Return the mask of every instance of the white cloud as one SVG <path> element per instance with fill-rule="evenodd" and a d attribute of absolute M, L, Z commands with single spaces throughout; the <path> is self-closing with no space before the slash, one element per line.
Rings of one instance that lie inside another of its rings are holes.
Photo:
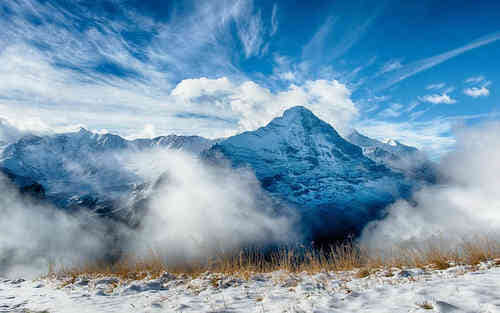
<path fill-rule="evenodd" d="M 422 97 L 419 97 L 420 100 L 424 102 L 427 102 L 435 104 L 445 103 L 446 104 L 452 104 L 457 102 L 455 99 L 451 98 L 448 94 L 444 93 L 442 94 L 436 94 L 426 95 Z"/>
<path fill-rule="evenodd" d="M 289 71 L 288 72 L 280 73 L 279 72 L 279 77 L 283 80 L 290 81 L 294 81 L 296 78 L 295 74 L 293 72 Z"/>
<path fill-rule="evenodd" d="M 414 101 L 412 102 L 411 102 L 409 106 L 405 109 L 405 112 L 409 112 L 413 111 L 416 107 L 420 105 L 420 102 L 418 101 Z"/>
<path fill-rule="evenodd" d="M 401 60 L 391 60 L 384 64 L 384 65 L 380 71 L 380 73 L 385 73 L 393 71 L 402 67 L 404 67 L 403 66 L 400 61 Z"/>
<path fill-rule="evenodd" d="M 485 77 L 481 75 L 480 76 L 470 77 L 465 80 L 466 83 L 475 84 L 483 82 L 485 79 Z"/>
<path fill-rule="evenodd" d="M 220 135 L 234 134 L 235 132 L 255 129 L 266 124 L 272 119 L 280 115 L 288 108 L 299 105 L 307 107 L 320 117 L 340 130 L 347 128 L 350 121 L 357 117 L 358 110 L 350 98 L 351 92 L 346 86 L 335 80 L 330 81 L 326 80 L 307 81 L 301 85 L 292 84 L 285 90 L 274 92 L 251 81 L 247 81 L 240 83 L 234 83 L 225 78 L 213 79 L 202 78 L 196 79 L 184 80 L 172 91 L 172 95 L 181 100 L 177 105 L 179 109 L 183 109 L 187 112 L 195 112 L 230 120 L 236 120 L 235 129 L 220 130 L 226 132 Z"/>
<path fill-rule="evenodd" d="M 227 77 L 213 79 L 203 78 L 187 79 L 180 81 L 171 92 L 159 98 L 153 97 L 141 97 L 129 91 L 103 86 L 99 89 L 76 85 L 76 86 L 61 84 L 59 88 L 42 93 L 32 92 L 46 97 L 43 102 L 34 103 L 26 99 L 13 101 L 5 100 L 0 102 L 0 111 L 11 124 L 24 125 L 33 124 L 29 127 L 25 126 L 17 127 L 36 133 L 49 130 L 53 132 L 75 129 L 75 124 L 93 130 L 105 129 L 129 138 L 135 138 L 139 136 L 153 136 L 173 133 L 191 135 L 195 134 L 212 138 L 232 135 L 242 131 L 253 130 L 264 125 L 290 107 L 300 105 L 307 107 L 321 118 L 330 123 L 340 131 L 349 127 L 350 122 L 358 116 L 358 110 L 350 98 L 351 92 L 345 85 L 335 80 L 313 80 L 298 84 L 291 84 L 286 89 L 273 91 L 252 81 L 244 81 L 232 80 Z M 113 94 L 122 98 L 119 104 L 113 106 Z M 35 119 L 44 123 L 34 124 Z M 31 88 L 38 88 L 35 83 Z"/>
<path fill-rule="evenodd" d="M 261 11 L 259 10 L 255 13 L 253 13 L 254 8 L 252 2 L 246 1 L 248 2 L 241 2 L 244 4 L 242 8 L 242 14 L 246 18 L 236 19 L 237 32 L 240 40 L 243 45 L 245 56 L 248 58 L 259 54 L 264 43 L 263 37 L 265 32 L 264 25 L 261 15 Z"/>
<path fill-rule="evenodd" d="M 421 110 L 413 112 L 410 115 L 410 120 L 413 121 L 417 119 L 427 112 L 429 110 L 427 109 L 425 110 Z"/>
<path fill-rule="evenodd" d="M 386 118 L 393 118 L 398 117 L 402 114 L 401 110 L 403 107 L 403 105 L 399 103 L 393 103 L 392 105 L 379 113 L 377 114 L 381 117 Z"/>
<path fill-rule="evenodd" d="M 447 85 L 444 83 L 438 83 L 436 84 L 431 84 L 427 86 L 426 87 L 427 90 L 438 90 L 443 88 Z"/>
<path fill-rule="evenodd" d="M 400 122 L 396 123 L 373 120 L 366 120 L 357 122 L 355 128 L 377 139 L 382 140 L 389 138 L 397 140 L 405 144 L 417 147 L 421 150 L 427 152 L 431 157 L 436 158 L 451 149 L 455 142 L 454 138 L 449 135 L 454 125 L 453 120 L 440 119 L 424 122 Z"/>
<path fill-rule="evenodd" d="M 306 60 L 318 58 L 322 56 L 322 54 L 325 49 L 325 44 L 327 40 L 333 29 L 334 24 L 336 23 L 337 19 L 330 15 L 316 32 L 308 43 L 303 47 L 302 52 L 302 58 Z"/>
<path fill-rule="evenodd" d="M 424 59 L 412 63 L 405 66 L 398 70 L 390 72 L 387 77 L 383 82 L 379 83 L 378 90 L 382 90 L 390 87 L 399 82 L 415 75 L 423 71 L 433 67 L 462 54 L 466 52 L 492 43 L 500 40 L 500 32 L 494 32 L 473 41 L 461 47 Z"/>
<path fill-rule="evenodd" d="M 470 77 L 469 78 L 465 80 L 465 82 L 469 87 L 465 88 L 463 91 L 464 94 L 471 97 L 476 98 L 481 97 L 485 97 L 489 96 L 490 92 L 490 91 L 487 87 L 491 86 L 491 81 L 487 81 L 485 77 L 481 75 L 480 76 Z"/>
<path fill-rule="evenodd" d="M 497 188 L 500 183 L 500 163 L 494 161 L 500 159 L 500 125 L 498 122 L 458 131 L 457 145 L 455 150 L 444 157 L 439 165 L 439 172 L 446 174 L 446 184 L 426 186 L 414 194 L 412 201 L 400 200 L 387 209 L 387 215 L 384 219 L 374 222 L 366 227 L 363 233 L 363 242 L 371 249 L 382 248 L 388 252 L 398 245 L 408 248 L 420 245 L 442 243 L 452 251 L 456 249 L 466 240 L 479 239 L 498 240 L 500 221 L 500 196 Z"/>
<path fill-rule="evenodd" d="M 227 77 L 224 77 L 216 79 L 211 79 L 202 77 L 195 79 L 186 79 L 182 81 L 172 90 L 171 95 L 181 97 L 185 99 L 190 99 L 199 97 L 206 94 L 213 94 L 219 92 L 226 92 L 230 91 L 234 87 Z"/>
<path fill-rule="evenodd" d="M 39 117 L 25 116 L 14 119 L 3 116 L 0 116 L 0 142 L 11 143 L 26 135 L 30 134 L 41 135 L 52 134 L 58 132 L 68 132 L 77 130 L 85 125 L 72 125 L 70 124 L 62 126 L 52 126 L 47 124 Z"/>
<path fill-rule="evenodd" d="M 278 8 L 276 2 L 273 6 L 271 18 L 271 29 L 270 36 L 274 36 L 278 30 L 279 25 L 277 15 Z"/>
<path fill-rule="evenodd" d="M 98 12 L 91 12 L 75 2 L 74 13 L 48 2 L 26 0 L 22 2 L 10 2 L 5 5 L 11 13 L 0 18 L 0 64 L 0 113 L 12 123 L 23 124 L 28 120 L 38 119 L 44 121 L 44 128 L 60 129 L 77 124 L 96 130 L 105 128 L 112 132 L 127 136 L 152 133 L 142 131 L 147 124 L 153 125 L 155 133 L 162 134 L 169 133 L 213 135 L 228 125 L 228 121 L 178 118 L 184 107 L 175 107 L 180 100 L 171 94 L 171 90 L 185 77 L 200 77 L 204 74 L 217 77 L 226 76 L 241 80 L 244 76 L 233 63 L 235 56 L 234 42 L 242 37 L 245 42 L 244 52 L 249 56 L 260 52 L 263 30 L 260 11 L 255 12 L 252 1 L 196 3 L 193 9 L 184 15 L 173 14 L 167 23 L 160 23 L 129 9 L 122 2 L 113 2 L 120 19 L 112 20 Z M 122 34 L 144 31 L 153 37 L 142 46 L 131 42 Z M 89 27 L 84 28 L 73 27 L 75 18 L 88 21 Z M 39 25 L 33 25 L 25 16 L 36 16 L 40 21 Z M 102 64 L 112 66 L 110 71 L 97 71 Z M 240 32 L 235 36 L 233 26 L 239 24 Z M 31 127 L 31 131 L 41 130 L 41 127 Z M 220 91 L 224 86 L 216 86 Z"/>
<path fill-rule="evenodd" d="M 476 98 L 481 97 L 485 97 L 489 95 L 490 93 L 489 89 L 488 89 L 484 86 L 479 88 L 477 87 L 473 87 L 464 89 L 464 94 L 465 94 L 471 97 Z"/>

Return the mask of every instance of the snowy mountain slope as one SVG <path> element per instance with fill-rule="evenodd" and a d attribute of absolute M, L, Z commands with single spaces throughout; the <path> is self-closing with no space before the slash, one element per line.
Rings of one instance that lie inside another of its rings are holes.
<path fill-rule="evenodd" d="M 255 131 L 247 132 L 228 138 L 215 145 L 204 155 L 208 159 L 215 160 L 228 159 L 234 167 L 248 166 L 253 170 L 265 189 L 275 196 L 299 208 L 307 217 L 314 216 L 313 224 L 318 221 L 322 224 L 325 223 L 345 234 L 346 228 L 355 232 L 357 227 L 378 214 L 378 209 L 385 206 L 406 191 L 407 187 L 402 175 L 396 173 L 364 156 L 360 148 L 343 139 L 332 126 L 316 117 L 312 112 L 303 107 L 294 107 L 284 112 L 283 116 L 275 119 L 266 126 Z M 317 230 L 323 226 L 314 226 Z"/>
<path fill-rule="evenodd" d="M 349 135 L 347 136 L 347 140 L 363 149 L 363 153 L 368 157 L 374 159 L 372 160 L 383 162 L 397 160 L 403 158 L 412 156 L 419 153 L 419 150 L 417 148 L 405 145 L 397 141 L 389 138 L 386 142 L 382 142 L 368 137 L 363 135 L 356 131 L 354 131 Z"/>
<path fill-rule="evenodd" d="M 208 139 L 198 136 L 187 136 L 169 135 L 167 136 L 162 136 L 151 139 L 137 139 L 131 142 L 131 145 L 136 147 L 137 149 L 141 150 L 149 148 L 161 147 L 165 148 L 185 151 L 190 153 L 199 154 L 203 151 L 208 149 L 220 140 L 212 140 Z"/>
<path fill-rule="evenodd" d="M 435 182 L 437 173 L 436 172 L 434 163 L 432 162 L 420 151 L 417 148 L 405 145 L 393 139 L 389 139 L 383 142 L 365 136 L 355 130 L 345 138 L 350 142 L 362 148 L 364 155 L 377 163 L 385 165 L 393 170 L 404 174 L 411 179 L 430 182 Z"/>
<path fill-rule="evenodd" d="M 95 134 L 82 128 L 77 132 L 60 134 L 48 136 L 39 136 L 29 135 L 6 147 L 1 154 L 0 163 L 0 169 L 16 183 L 20 188 L 24 188 L 35 183 L 43 186 L 44 194 L 57 205 L 64 208 L 81 207 L 86 207 L 99 212 L 113 211 L 120 204 L 115 202 L 125 195 L 134 194 L 139 194 L 144 185 L 145 181 L 133 171 L 126 167 L 127 154 L 143 151 L 154 148 L 162 148 L 187 151 L 196 154 L 210 147 L 215 141 L 195 136 L 164 136 L 151 139 L 141 139 L 130 141 L 114 134 Z"/>

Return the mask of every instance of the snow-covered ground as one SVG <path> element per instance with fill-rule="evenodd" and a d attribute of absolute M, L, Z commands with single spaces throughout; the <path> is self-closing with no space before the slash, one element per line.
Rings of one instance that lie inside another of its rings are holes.
<path fill-rule="evenodd" d="M 165 273 L 161 279 L 123 282 L 113 278 L 89 279 L 80 278 L 72 282 L 65 282 L 49 279 L 31 281 L 0 279 L 0 312 L 122 312 L 290 312 L 466 312 L 489 313 L 500 312 L 500 268 L 492 262 L 476 267 L 455 266 L 445 270 L 425 270 L 421 269 L 378 271 L 364 278 L 358 278 L 354 272 L 308 274 L 304 273 L 295 275 L 282 272 L 266 274 L 255 274 L 246 279 L 207 273 L 195 279 L 184 276 L 175 276 Z"/>

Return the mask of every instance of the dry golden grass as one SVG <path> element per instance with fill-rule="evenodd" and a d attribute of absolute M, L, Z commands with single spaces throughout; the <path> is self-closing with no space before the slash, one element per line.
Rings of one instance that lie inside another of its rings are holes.
<path fill-rule="evenodd" d="M 423 309 L 428 310 L 433 310 L 434 308 L 433 304 L 427 301 L 425 301 L 421 303 L 417 303 L 417 307 L 418 306 Z"/>
<path fill-rule="evenodd" d="M 366 268 L 361 268 L 363 269 L 360 269 L 356 275 L 358 278 L 362 278 L 367 277 L 369 276 L 371 272 L 370 273 L 370 269 Z"/>
<path fill-rule="evenodd" d="M 126 281 L 130 280 L 153 279 L 160 277 L 166 272 L 185 278 L 199 276 L 207 272 L 238 276 L 244 279 L 248 279 L 258 273 L 267 273 L 278 271 L 293 273 L 305 272 L 310 273 L 348 271 L 357 270 L 356 276 L 361 277 L 369 276 L 374 270 L 386 268 L 392 275 L 392 268 L 413 268 L 438 269 L 442 270 L 454 265 L 464 264 L 475 265 L 487 260 L 492 260 L 494 264 L 500 265 L 500 242 L 483 238 L 475 238 L 471 240 L 463 240 L 461 244 L 450 248 L 443 244 L 432 244 L 422 245 L 417 248 L 397 248 L 391 253 L 379 254 L 371 252 L 350 241 L 326 249 L 300 248 L 293 248 L 285 247 L 264 252 L 257 249 L 248 249 L 231 253 L 220 253 L 208 259 L 170 264 L 153 252 L 149 257 L 141 259 L 129 257 L 112 264 L 99 262 L 68 268 L 60 268 L 56 270 L 52 264 L 48 276 L 61 279 L 71 284 L 79 277 L 95 278 L 104 277 L 116 277 Z M 219 284 L 220 278 L 212 278 L 214 286 Z"/>

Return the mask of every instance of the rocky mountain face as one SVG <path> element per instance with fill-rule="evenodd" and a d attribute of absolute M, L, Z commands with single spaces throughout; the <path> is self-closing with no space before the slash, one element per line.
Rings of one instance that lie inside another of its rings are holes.
<path fill-rule="evenodd" d="M 312 225 L 309 230 L 314 233 L 314 238 L 332 238 L 344 236 L 346 232 L 356 233 L 365 222 L 374 218 L 380 213 L 380 209 L 398 197 L 408 192 L 409 187 L 402 174 L 397 173 L 365 156 L 361 148 L 343 139 L 332 126 L 316 117 L 312 112 L 303 107 L 294 107 L 284 112 L 283 116 L 275 119 L 266 126 L 257 130 L 240 134 L 221 141 L 204 154 L 205 158 L 212 160 L 229 160 L 234 167 L 250 167 L 261 182 L 263 187 L 275 197 L 298 209 L 307 224 Z"/>

